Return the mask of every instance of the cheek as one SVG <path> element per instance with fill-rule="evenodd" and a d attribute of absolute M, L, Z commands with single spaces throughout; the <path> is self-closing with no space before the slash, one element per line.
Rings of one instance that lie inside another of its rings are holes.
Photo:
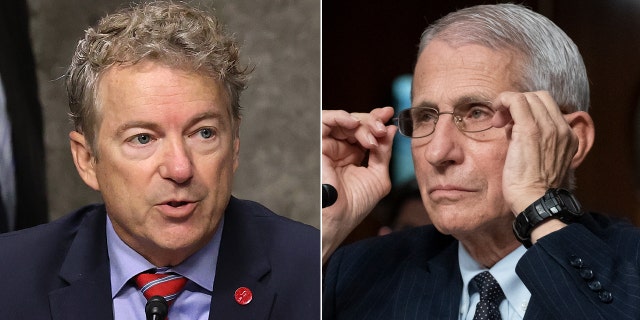
<path fill-rule="evenodd" d="M 424 159 L 424 148 L 416 148 L 413 144 L 411 147 L 411 154 L 414 167 L 414 169 L 416 176 L 417 176 L 422 173 L 429 167 L 430 167 L 429 163 Z"/>
<path fill-rule="evenodd" d="M 506 144 L 495 144 L 479 145 L 468 153 L 468 157 L 472 158 L 477 171 L 483 172 L 488 180 L 496 180 L 501 181 L 508 148 Z"/>
<path fill-rule="evenodd" d="M 233 176 L 237 166 L 236 158 L 231 153 L 227 153 L 223 154 L 218 154 L 206 156 L 196 160 L 195 164 L 199 169 L 200 173 L 198 179 L 202 179 L 208 183 L 212 184 L 212 188 L 216 188 L 231 187 Z"/>
<path fill-rule="evenodd" d="M 105 157 L 100 159 L 96 168 L 97 177 L 101 194 L 105 201 L 109 201 L 113 204 L 123 205 L 131 200 L 131 198 L 142 198 L 145 193 L 146 187 L 155 167 L 150 163 L 139 161 L 126 161 L 116 159 L 112 157 Z"/>

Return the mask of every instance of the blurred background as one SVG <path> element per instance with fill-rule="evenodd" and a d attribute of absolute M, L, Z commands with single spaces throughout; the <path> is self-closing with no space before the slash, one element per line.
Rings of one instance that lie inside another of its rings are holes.
<path fill-rule="evenodd" d="M 239 0 L 200 0 L 190 2 L 203 9 L 212 10 L 241 43 L 244 62 L 255 66 L 255 71 L 240 101 L 244 109 L 241 131 L 241 147 L 240 166 L 237 171 L 233 194 L 238 197 L 258 201 L 278 213 L 319 228 L 320 196 L 319 166 L 320 66 L 320 3 L 316 0 L 285 0 L 263 1 Z M 83 36 L 83 31 L 107 13 L 131 2 L 120 0 L 83 1 L 79 0 L 27 0 L 30 31 L 44 124 L 44 141 L 46 160 L 46 184 L 50 218 L 54 219 L 85 204 L 100 201 L 99 195 L 83 184 L 74 167 L 69 150 L 68 133 L 72 128 L 67 118 L 67 98 L 62 77 L 69 63 L 78 40 Z"/>
<path fill-rule="evenodd" d="M 567 33 L 579 47 L 586 65 L 591 85 L 591 113 L 596 126 L 596 142 L 590 154 L 577 172 L 577 197 L 587 210 L 600 211 L 632 220 L 636 225 L 640 225 L 640 131 L 640 0 L 525 0 L 523 4 L 548 17 Z M 377 107 L 391 105 L 397 107 L 407 106 L 406 93 L 416 58 L 418 41 L 423 30 L 431 23 L 450 12 L 470 5 L 505 2 L 466 0 L 439 1 L 409 0 L 394 3 L 357 0 L 348 1 L 324 0 L 323 5 L 323 42 L 322 109 L 345 109 L 351 111 L 365 112 Z M 374 235 L 389 227 L 400 213 L 406 197 L 397 200 L 400 190 L 412 189 L 411 173 L 412 167 L 408 146 L 408 138 L 404 143 L 396 144 L 391 173 L 395 189 L 354 232 L 349 239 L 357 239 Z"/>

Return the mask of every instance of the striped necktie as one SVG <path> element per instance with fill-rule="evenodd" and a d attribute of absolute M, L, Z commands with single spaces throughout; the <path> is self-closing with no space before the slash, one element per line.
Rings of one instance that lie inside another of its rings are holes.
<path fill-rule="evenodd" d="M 169 307 L 172 305 L 176 298 L 182 291 L 187 281 L 186 277 L 173 273 L 161 273 L 162 271 L 158 269 L 157 273 L 152 273 L 157 270 L 151 270 L 138 274 L 135 278 L 135 282 L 147 300 L 154 296 L 162 296 L 166 300 Z"/>

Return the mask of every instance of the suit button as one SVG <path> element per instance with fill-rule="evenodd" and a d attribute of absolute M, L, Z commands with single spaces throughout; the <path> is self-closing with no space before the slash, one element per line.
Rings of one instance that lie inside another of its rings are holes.
<path fill-rule="evenodd" d="M 583 260 L 580 258 L 574 255 L 573 254 L 570 258 L 570 263 L 573 267 L 578 268 L 584 267 L 583 266 Z"/>
<path fill-rule="evenodd" d="M 592 279 L 594 276 L 593 272 L 592 270 L 587 268 L 582 268 L 584 269 L 580 269 L 580 275 L 583 279 L 588 280 Z"/>
<path fill-rule="evenodd" d="M 606 303 L 610 303 L 613 299 L 612 295 L 610 292 L 606 291 L 601 291 L 598 295 L 599 299 L 603 302 Z"/>
<path fill-rule="evenodd" d="M 598 291 L 602 289 L 602 285 L 601 284 L 598 280 L 595 280 L 588 283 L 588 287 L 593 291 Z"/>

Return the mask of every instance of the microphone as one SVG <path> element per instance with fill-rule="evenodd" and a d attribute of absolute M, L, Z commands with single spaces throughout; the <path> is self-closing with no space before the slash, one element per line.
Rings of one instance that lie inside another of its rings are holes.
<path fill-rule="evenodd" d="M 337 201 L 338 195 L 337 190 L 332 185 L 328 184 L 322 184 L 322 208 L 324 208 L 328 207 L 332 205 Z"/>
<path fill-rule="evenodd" d="M 157 295 L 151 297 L 148 301 L 145 307 L 145 311 L 147 320 L 163 320 L 167 317 L 168 311 L 168 306 L 167 302 L 164 297 Z"/>

